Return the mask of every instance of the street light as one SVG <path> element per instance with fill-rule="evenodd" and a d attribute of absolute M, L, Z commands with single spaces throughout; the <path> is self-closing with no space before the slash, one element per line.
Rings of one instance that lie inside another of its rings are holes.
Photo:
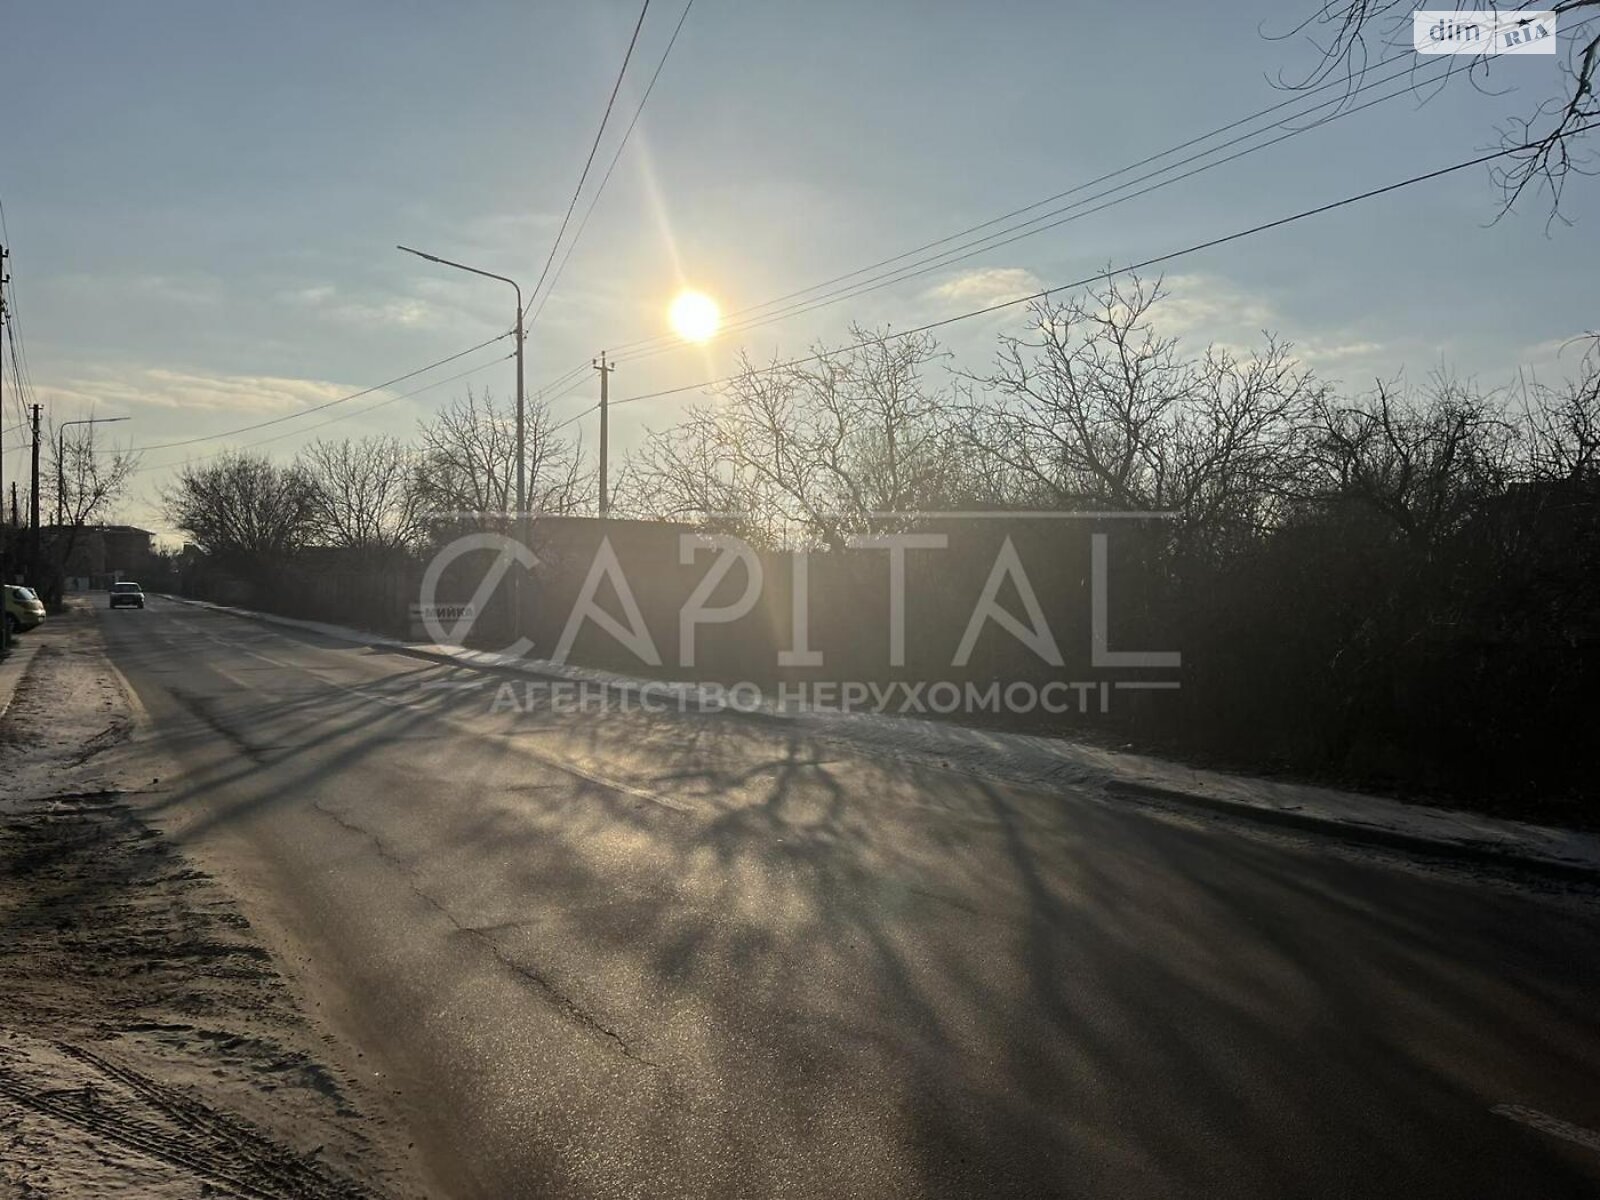
<path fill-rule="evenodd" d="M 524 311 L 520 286 L 510 278 L 397 244 L 398 250 L 432 262 L 505 283 L 514 289 L 516 301 L 515 338 L 516 385 L 517 526 L 519 543 L 527 545 L 527 514 L 525 446 L 524 345 Z M 522 610 L 519 578 L 513 575 L 513 631 L 520 636 L 522 628 Z"/>
<path fill-rule="evenodd" d="M 101 418 L 94 417 L 62 422 L 58 427 L 58 453 L 57 457 L 58 479 L 58 507 L 56 524 L 58 532 L 65 524 L 65 510 L 64 505 L 65 493 L 64 452 L 65 429 L 69 426 L 127 421 L 132 418 L 125 417 Z"/>
<path fill-rule="evenodd" d="M 523 346 L 523 306 L 520 286 L 512 279 L 398 244 L 397 249 L 429 261 L 502 282 L 512 286 L 516 297 L 515 345 L 516 355 L 516 439 L 517 465 L 517 508 L 519 523 L 524 519 L 526 512 L 525 435 L 524 369 Z"/>

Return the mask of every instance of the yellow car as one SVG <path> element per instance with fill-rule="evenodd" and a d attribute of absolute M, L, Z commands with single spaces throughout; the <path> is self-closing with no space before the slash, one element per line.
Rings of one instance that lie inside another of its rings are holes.
<path fill-rule="evenodd" d="M 17 585 L 5 585 L 4 616 L 8 633 L 12 635 L 32 629 L 45 619 L 45 607 L 36 594 L 28 587 Z"/>

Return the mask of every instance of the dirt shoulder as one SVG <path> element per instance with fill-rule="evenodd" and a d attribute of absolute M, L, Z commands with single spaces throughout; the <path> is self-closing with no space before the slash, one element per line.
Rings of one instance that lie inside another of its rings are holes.
<path fill-rule="evenodd" d="M 41 643 L 0 728 L 0 997 L 0 1197 L 361 1197 L 414 1195 L 403 1132 L 379 1115 L 376 1099 L 335 1064 L 331 1036 L 309 1019 L 235 900 L 138 814 L 139 794 L 161 789 L 160 762 L 133 747 L 134 705 L 106 658 L 92 615 L 70 612 L 34 635 Z"/>

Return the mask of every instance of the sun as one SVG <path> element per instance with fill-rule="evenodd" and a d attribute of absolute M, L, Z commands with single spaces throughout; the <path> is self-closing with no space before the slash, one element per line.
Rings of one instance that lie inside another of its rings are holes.
<path fill-rule="evenodd" d="M 711 297 L 699 291 L 687 290 L 680 293 L 671 304 L 668 315 L 671 326 L 680 337 L 692 342 L 705 342 L 715 335 L 719 327 L 721 318 L 719 307 Z"/>

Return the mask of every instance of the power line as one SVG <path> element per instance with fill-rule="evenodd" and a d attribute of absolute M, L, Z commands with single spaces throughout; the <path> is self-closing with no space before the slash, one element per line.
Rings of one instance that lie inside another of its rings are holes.
<path fill-rule="evenodd" d="M 12 392 L 22 423 L 27 424 L 31 423 L 29 415 L 34 399 L 34 390 L 26 377 L 14 298 L 8 282 L 7 319 L 5 323 L 5 338 L 10 350 L 8 366 L 13 384 Z"/>
<path fill-rule="evenodd" d="M 568 245 L 544 295 L 533 312 L 529 323 L 536 321 L 554 290 L 595 208 L 625 149 L 629 139 L 642 114 L 650 96 L 693 6 L 694 0 L 688 0 L 650 79 L 601 181 L 591 198 L 572 240 Z"/>
<path fill-rule="evenodd" d="M 576 366 L 548 381 L 533 393 L 535 398 L 542 398 L 547 396 L 554 390 L 575 377 L 585 377 L 592 368 L 589 363 L 585 363 L 580 366 Z"/>
<path fill-rule="evenodd" d="M 134 452 L 173 448 L 226 438 L 302 418 L 387 388 L 457 360 L 511 336 L 511 332 L 507 331 L 474 346 L 383 382 L 318 405 L 279 417 L 226 431 L 170 442 L 132 447 Z"/>
<path fill-rule="evenodd" d="M 247 449 L 301 433 L 323 428 L 342 421 L 364 416 L 398 402 L 464 379 L 514 358 L 514 352 L 487 362 L 479 364 L 442 379 L 436 380 L 410 391 L 387 398 L 349 413 L 344 413 L 301 430 L 295 430 L 247 443 L 240 449 Z"/>
<path fill-rule="evenodd" d="M 586 416 L 591 412 L 598 411 L 598 406 L 584 409 L 551 427 L 550 432 L 555 432 L 572 424 Z M 588 380 L 580 380 L 561 395 L 569 394 Z M 558 399 L 562 397 L 554 397 Z"/>
<path fill-rule="evenodd" d="M 650 0 L 644 1 L 615 82 L 577 184 L 540 275 L 523 309 L 525 315 L 548 275 L 594 160 L 650 4 Z"/>
<path fill-rule="evenodd" d="M 897 269 L 773 312 L 725 327 L 725 333 L 743 332 L 918 278 L 1132 200 L 1265 149 L 1315 128 L 1311 126 L 1293 129 L 1175 175 L 1159 178 L 1169 170 L 1207 156 L 1266 131 L 1255 131 L 1115 187 L 935 256 L 930 260 Z M 1407 86 L 1337 113 L 1326 120 L 1349 116 L 1399 96 L 1415 85 Z M 639 350 L 625 357 L 628 362 L 677 347 Z M 1129 193 L 1122 189 L 1153 178 L 1155 182 Z M 1306 111 L 1345 103 L 1343 96 Z M 1361 90 L 1392 81 L 1393 77 L 1364 85 Z M 1105 201 L 1092 207 L 1080 207 L 1101 199 Z"/>
<path fill-rule="evenodd" d="M 1364 83 L 1349 94 L 1300 109 L 1284 118 L 1257 130 L 1251 130 L 1216 146 L 1211 147 L 1133 179 L 1126 181 L 1066 206 L 1052 210 L 978 239 L 934 255 L 932 259 L 924 258 L 854 284 L 780 309 L 739 322 L 734 320 L 725 324 L 717 335 L 719 339 L 731 333 L 741 333 L 774 323 L 849 299 L 917 277 L 975 256 L 1036 234 L 1041 234 L 1047 230 L 1106 209 L 1156 190 L 1199 174 L 1216 166 L 1221 166 L 1259 150 L 1263 150 L 1300 133 L 1305 133 L 1338 118 L 1393 99 L 1411 88 L 1405 88 L 1384 95 L 1358 106 L 1319 120 L 1312 125 L 1300 126 L 1267 141 L 1258 143 L 1211 162 L 1205 163 L 1181 174 L 1164 179 L 1159 178 L 1169 171 L 1215 154 L 1248 139 L 1256 138 L 1291 122 L 1297 122 L 1313 112 L 1335 106 L 1343 106 L 1349 102 L 1350 97 L 1394 81 L 1401 72 Z M 921 251 L 953 242 L 960 242 L 965 235 L 998 224 L 1023 213 L 1029 213 L 1064 197 L 1068 197 L 1132 171 L 1183 150 L 1214 138 L 1221 134 L 1252 122 L 1286 107 L 1301 103 L 1306 98 L 1301 96 L 1270 106 L 1210 131 L 1190 138 L 1156 154 L 1148 155 L 1140 160 L 1084 182 L 1043 200 L 1017 208 L 990 220 L 938 239 L 871 264 L 822 282 L 813 284 L 779 297 L 737 310 L 730 315 L 735 318 L 742 314 L 757 314 L 763 309 L 772 309 L 783 301 L 819 291 L 831 283 L 835 283 L 866 275 L 879 267 L 913 258 Z M 624 342 L 618 356 L 618 362 L 632 362 L 674 350 L 683 349 L 683 341 L 668 335 L 631 342 Z M 580 363 L 546 384 L 541 390 L 541 395 L 575 376 L 587 376 L 587 363 Z M 1414 53 L 1399 54 L 1378 64 L 1378 69 L 1404 59 L 1414 59 Z M 1115 195 L 1124 189 L 1155 178 L 1149 185 L 1129 194 Z M 1105 197 L 1113 197 L 1100 204 L 1083 211 L 1083 206 Z M 1314 94 L 1332 87 L 1334 83 L 1326 83 L 1306 94 Z M 1028 229 L 1043 221 L 1051 221 L 1035 229 Z M 1071 216 L 1060 216 L 1068 212 Z"/>
<path fill-rule="evenodd" d="M 1138 160 L 1045 198 L 867 265 L 729 314 L 732 319 L 774 307 L 951 243 L 1115 179 L 1287 108 L 1299 106 L 1312 97 L 1335 86 L 1348 87 L 1344 80 L 1325 83 L 1293 97 L 1263 108 Z M 659 335 L 620 345 L 617 352 L 626 357 L 636 348 L 673 339 L 668 335 Z M 1242 136 L 1251 137 L 1327 106 L 1325 102 Z M 1373 65 L 1375 71 L 1403 60 L 1415 63 L 1415 54 L 1407 50 Z M 1391 76 L 1362 86 L 1377 86 L 1396 77 Z M 1349 95 L 1335 99 L 1332 103 L 1343 104 Z M 1236 144 L 1238 138 L 1224 145 Z"/>
<path fill-rule="evenodd" d="M 1303 105 L 1306 100 L 1335 86 L 1349 87 L 1345 81 L 1329 81 L 1289 99 L 1271 105 L 1114 170 L 1103 174 L 1043 199 L 873 263 L 757 304 L 733 311 L 718 336 L 747 331 L 832 303 L 851 294 L 862 294 L 879 286 L 888 286 L 902 280 L 879 275 L 862 283 L 875 285 L 868 288 L 859 284 L 795 305 L 789 305 L 779 312 L 771 312 L 743 321 L 737 320 L 742 316 L 757 313 L 828 288 L 832 285 L 872 273 L 880 268 L 918 256 L 925 251 L 959 241 L 967 236 L 1046 206 L 1137 170 L 1289 107 Z M 1124 187 L 1158 176 L 1174 168 L 1207 156 L 1244 140 L 1255 137 L 1326 107 L 1347 103 L 1351 95 L 1385 84 L 1398 77 L 1398 73 L 1369 82 L 1341 97 L 1304 108 L 1268 126 L 1248 132 L 1219 145 L 1080 201 L 1063 209 L 1057 209 L 979 240 L 988 241 L 1113 193 Z M 619 361 L 633 361 L 660 353 L 684 348 L 681 340 L 669 335 L 658 335 L 621 344 L 616 352 Z M 549 382 L 540 391 L 547 391 L 575 375 L 586 375 L 590 365 L 582 362 Z M 1403 60 L 1415 61 L 1414 53 L 1406 52 L 1397 54 L 1376 64 L 1373 69 L 1378 70 Z M 1304 132 L 1335 119 L 1331 115 L 1297 131 Z M 943 258 L 966 248 L 958 247 L 933 257 Z M 914 263 L 887 273 L 894 276 L 918 264 Z M 948 262 L 936 263 L 930 269 L 951 265 L 960 259 L 953 259 Z M 1131 199 L 1155 188 L 1151 187 L 1123 198 Z M 971 253 L 982 253 L 997 246 L 982 246 Z M 1262 149 L 1290 135 L 1286 135 L 1257 147 Z M 1173 182 L 1199 172 L 1195 170 L 1168 182 Z M 1100 211 L 1116 200 L 1091 211 Z M 1383 98 L 1390 99 L 1399 92 Z M 1241 156 L 1242 152 L 1226 160 Z M 917 261 L 927 262 L 926 258 Z"/>
<path fill-rule="evenodd" d="M 597 406 L 583 410 L 550 427 L 547 432 L 553 434 L 575 423 L 592 412 L 599 411 Z"/>
<path fill-rule="evenodd" d="M 1347 79 L 1332 80 L 1054 195 L 915 248 L 773 299 L 735 311 L 718 336 L 744 332 L 922 276 L 1173 184 L 1413 90 L 1416 82 L 1354 107 L 1345 107 L 1354 96 L 1390 83 L 1404 74 L 1416 75 L 1415 55 L 1406 50 L 1372 65 L 1372 72 L 1405 60 L 1406 68 L 1350 87 Z M 761 312 L 907 259 L 1046 206 L 1291 107 L 1334 87 L 1345 89 L 1339 97 L 1297 110 L 1262 128 L 1252 130 L 1143 175 L 980 238 L 830 292 L 769 312 Z M 1333 113 L 1175 176 L 1157 178 L 1171 171 L 1332 107 Z M 683 348 L 681 341 L 667 334 L 622 344 L 617 360 L 632 361 Z M 1426 83 L 1442 82 L 1457 66 L 1449 59 Z M 547 388 L 585 370 L 581 364 L 554 380 Z M 1157 180 L 1144 188 L 1118 196 L 1114 193 L 1148 180 Z M 1082 207 L 1112 196 L 1094 207 Z"/>
<path fill-rule="evenodd" d="M 32 399 L 35 390 L 25 348 L 26 344 L 25 332 L 22 327 L 17 294 L 16 281 L 13 275 L 7 282 L 8 337 L 14 327 L 15 333 L 10 344 L 13 352 L 12 367 L 17 385 L 14 397 L 19 407 L 19 413 L 27 420 L 27 405 Z M 3 198 L 0 198 L 0 244 L 9 247 L 13 246 L 8 224 Z"/>
<path fill-rule="evenodd" d="M 725 326 L 724 333 L 743 332 L 917 278 L 1137 198 L 1267 148 L 1319 126 L 1396 98 L 1414 89 L 1415 82 L 1352 107 L 1344 107 L 1352 96 L 1394 81 L 1410 69 L 1367 82 L 1345 95 L 1301 111 L 1292 120 L 1324 108 L 1335 107 L 1339 110 L 1309 126 L 1298 127 L 1197 166 L 1180 174 L 1157 178 L 1172 169 L 1200 159 L 1281 126 L 1284 122 L 1251 132 L 1111 188 L 945 252 L 929 260 L 907 266 L 749 320 Z M 623 361 L 632 361 L 679 347 L 670 343 L 664 347 L 638 350 L 623 357 Z M 1156 181 L 1129 193 L 1121 190 L 1151 178 Z M 1448 65 L 1428 83 L 1441 79 L 1454 68 Z M 1092 207 L 1081 207 L 1106 197 L 1111 197 Z"/>
<path fill-rule="evenodd" d="M 908 337 L 1045 298 L 1057 292 L 1073 290 L 1239 240 L 1286 225 L 1499 159 L 1538 146 L 1541 142 L 1530 142 L 1488 153 L 1221 236 L 1115 268 L 1102 271 L 1026 295 L 932 321 L 894 334 L 895 338 Z M 631 396 L 610 402 L 613 407 L 645 400 L 704 390 L 744 376 L 732 375 L 698 383 Z M 831 354 L 845 353 L 865 347 L 870 341 L 861 342 L 781 362 L 745 373 L 763 375 L 813 362 Z M 1600 128 L 1600 120 L 1560 134 L 1563 139 Z"/>
<path fill-rule="evenodd" d="M 131 453 L 174 448 L 227 438 L 310 416 L 398 384 L 455 361 L 512 336 L 510 330 L 463 350 L 378 384 L 290 414 L 245 426 L 188 439 L 131 447 Z M 8 320 L 4 329 L 11 351 L 9 366 L 15 385 L 13 394 L 23 419 L 14 429 L 28 426 L 26 397 L 31 398 L 34 390 L 21 344 L 14 283 L 8 286 Z M 454 381 L 504 361 L 508 355 L 361 410 L 361 414 Z M 3 201 L 0 201 L 0 236 L 9 244 Z M 309 427 L 313 430 L 335 422 L 328 420 Z M 279 439 L 269 438 L 248 445 L 256 445 Z"/>
<path fill-rule="evenodd" d="M 191 462 L 204 461 L 237 451 L 249 449 L 350 419 L 366 415 L 384 407 L 460 380 L 511 359 L 515 354 L 509 354 L 467 369 L 442 379 L 433 381 L 416 389 L 390 397 L 352 412 L 344 413 L 302 429 L 296 429 L 236 446 L 227 447 L 212 453 L 185 460 L 139 467 L 134 473 L 168 469 L 184 466 Z"/>
<path fill-rule="evenodd" d="M 553 403 L 570 395 L 588 383 L 590 378 L 586 376 L 575 380 L 557 393 L 549 397 L 547 403 Z"/>

